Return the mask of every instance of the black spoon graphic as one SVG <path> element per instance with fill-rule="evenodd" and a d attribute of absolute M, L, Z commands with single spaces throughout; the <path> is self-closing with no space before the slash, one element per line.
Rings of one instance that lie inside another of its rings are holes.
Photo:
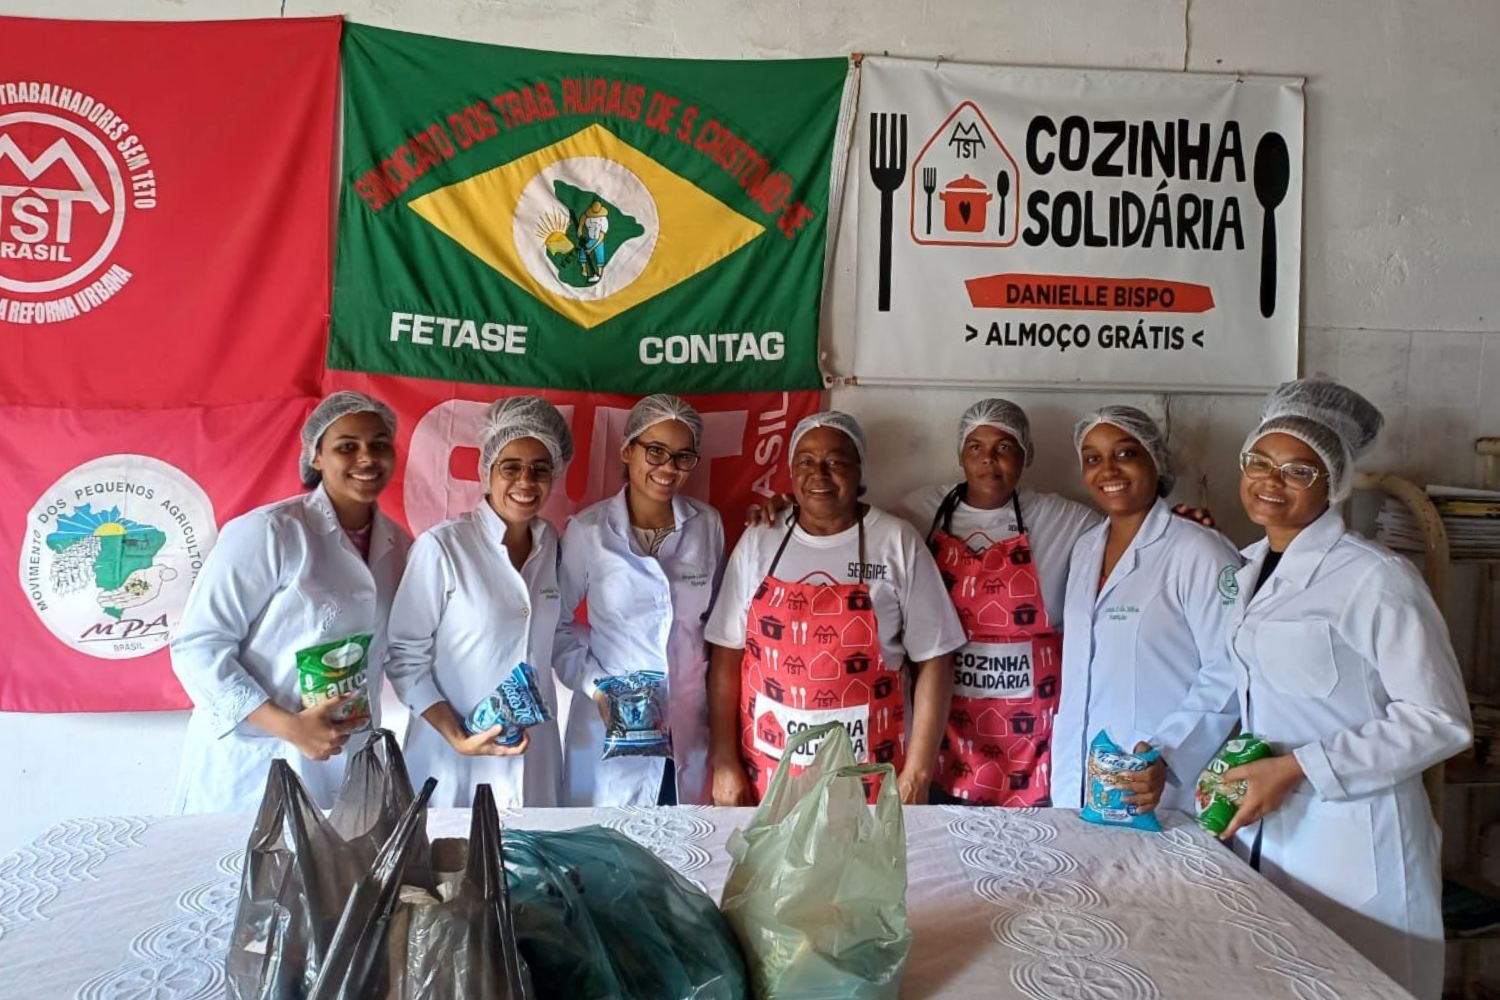
<path fill-rule="evenodd" d="M 1006 210 L 1006 199 L 1010 190 L 1010 179 L 1007 172 L 1001 171 L 997 177 L 997 189 L 999 197 L 999 214 L 998 235 L 1005 236 Z"/>
<path fill-rule="evenodd" d="M 1260 289 L 1260 310 L 1263 317 L 1270 318 L 1275 310 L 1276 288 L 1276 230 L 1274 213 L 1287 194 L 1290 177 L 1289 155 L 1284 139 L 1276 132 L 1267 132 L 1260 140 L 1256 149 L 1253 167 L 1253 184 L 1256 197 L 1264 211 Z"/>

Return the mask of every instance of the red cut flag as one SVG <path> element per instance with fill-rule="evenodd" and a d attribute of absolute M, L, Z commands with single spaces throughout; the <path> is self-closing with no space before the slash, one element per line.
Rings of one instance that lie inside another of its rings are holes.
<path fill-rule="evenodd" d="M 329 297 L 331 177 L 340 21 L 336 18 L 188 23 L 63 21 L 0 17 L 0 340 L 7 362 L 0 366 L 0 405 L 137 408 L 221 404 L 314 395 L 321 377 Z"/>
<path fill-rule="evenodd" d="M 485 408 L 493 400 L 513 395 L 538 394 L 555 404 L 569 422 L 575 438 L 576 456 L 541 513 L 561 531 L 569 515 L 617 492 L 623 485 L 620 450 L 626 417 L 639 396 L 506 388 L 329 370 L 323 390 L 351 389 L 372 395 L 391 405 L 398 415 L 398 472 L 381 501 L 382 510 L 406 524 L 414 534 L 475 507 L 485 494 L 478 475 L 478 436 Z M 745 507 L 789 487 L 787 446 L 791 432 L 802 418 L 820 409 L 821 393 L 809 391 L 683 396 L 703 415 L 702 463 L 689 480 L 685 492 L 718 508 L 723 519 L 728 544 L 732 546 L 742 530 Z"/>
<path fill-rule="evenodd" d="M 158 710 L 189 707 L 171 670 L 166 645 L 184 607 L 189 590 L 223 522 L 246 511 L 301 491 L 297 470 L 301 426 L 316 399 L 301 398 L 190 409 L 120 410 L 0 407 L 0 465 L 9 488 L 0 495 L 0 564 L 16 574 L 0 594 L 0 711 L 53 712 Z"/>

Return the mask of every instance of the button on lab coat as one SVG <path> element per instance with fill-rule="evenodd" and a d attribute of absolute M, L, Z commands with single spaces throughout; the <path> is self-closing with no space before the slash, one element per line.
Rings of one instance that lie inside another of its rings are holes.
<path fill-rule="evenodd" d="M 1060 708 L 1054 728 L 1053 805 L 1081 808 L 1087 747 L 1102 728 L 1127 752 L 1140 740 L 1150 741 L 1157 726 L 1180 707 L 1206 660 L 1223 676 L 1226 656 L 1225 638 L 1241 556 L 1220 533 L 1172 514 L 1165 500 L 1158 499 L 1101 589 L 1099 584 L 1109 527 L 1107 520 L 1082 536 L 1074 547 L 1067 581 Z M 1238 716 L 1232 683 L 1220 684 L 1217 711 L 1199 713 L 1195 729 L 1182 734 L 1174 753 L 1167 754 L 1170 776 L 1159 807 L 1194 812 L 1193 794 L 1198 775 L 1229 733 Z"/>
<path fill-rule="evenodd" d="M 341 782 L 347 753 L 323 762 L 308 761 L 292 746 L 246 721 L 249 714 L 268 700 L 293 713 L 302 709 L 295 655 L 299 650 L 356 634 L 373 634 L 368 657 L 372 712 L 377 713 L 388 612 L 404 568 L 411 539 L 403 529 L 377 511 L 372 529 L 368 564 L 344 532 L 322 485 L 310 492 L 257 509 L 227 523 L 203 565 L 171 644 L 172 668 L 193 701 L 175 806 L 178 812 L 253 812 L 258 809 L 272 758 L 286 758 L 318 804 L 329 808 Z"/>
<path fill-rule="evenodd" d="M 1278 755 L 1294 752 L 1307 777 L 1261 825 L 1261 872 L 1420 999 L 1439 997 L 1443 954 L 1439 836 L 1421 781 L 1422 770 L 1466 748 L 1471 738 L 1471 715 L 1446 625 L 1425 584 L 1407 560 L 1345 529 L 1341 514 L 1331 509 L 1297 535 L 1259 592 L 1250 596 L 1269 549 L 1265 540 L 1248 548 L 1229 627 L 1231 661 L 1247 728 L 1268 741 Z M 1254 838 L 1254 828 L 1242 833 L 1241 850 Z"/>
<path fill-rule="evenodd" d="M 404 747 L 409 774 L 418 788 L 430 776 L 440 781 L 430 804 L 435 807 L 468 807 L 476 783 L 490 783 L 499 807 L 557 806 L 562 759 L 551 651 L 559 612 L 556 529 L 539 517 L 530 522 L 532 548 L 520 571 L 516 571 L 504 546 L 505 524 L 485 500 L 474 511 L 431 528 L 413 543 L 405 578 L 391 610 L 390 649 L 385 670 L 398 696 L 413 712 Z M 523 661 L 535 668 L 538 685 L 554 720 L 531 729 L 529 749 L 522 755 L 504 757 L 460 755 L 420 714 L 444 699 L 464 718 Z"/>
<path fill-rule="evenodd" d="M 560 580 L 564 612 L 556 656 L 558 675 L 575 693 L 566 737 L 566 801 L 575 806 L 655 805 L 665 764 L 661 758 L 621 757 L 602 760 L 604 728 L 592 698 L 594 684 L 605 677 L 644 669 L 665 672 L 669 683 L 669 716 L 680 803 L 710 804 L 710 774 L 708 766 L 707 651 L 704 629 L 722 574 L 724 537 L 720 515 L 708 505 L 680 495 L 673 498 L 675 529 L 664 541 L 656 558 L 643 553 L 630 527 L 625 490 L 571 518 L 563 538 Z M 589 624 L 569 620 L 571 611 L 586 597 Z"/>

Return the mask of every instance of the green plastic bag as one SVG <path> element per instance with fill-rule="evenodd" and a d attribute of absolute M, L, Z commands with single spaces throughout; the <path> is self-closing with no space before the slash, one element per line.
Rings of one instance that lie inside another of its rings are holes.
<path fill-rule="evenodd" d="M 847 731 L 838 722 L 806 729 L 789 739 L 782 758 L 789 761 L 804 744 L 819 742 L 811 764 L 794 778 L 785 767 L 776 768 L 767 793 L 746 830 L 732 834 L 728 846 L 733 861 L 720 906 L 739 937 L 749 965 L 753 990 L 759 1000 L 896 1000 L 912 938 L 906 919 L 906 842 L 896 773 L 891 764 L 856 765 Z M 868 808 L 863 779 L 881 776 L 876 806 Z"/>
<path fill-rule="evenodd" d="M 622 833 L 599 826 L 566 831 L 505 831 L 505 865 L 520 953 L 529 967 L 537 1000 L 747 1000 L 746 967 L 733 931 L 707 894 Z"/>

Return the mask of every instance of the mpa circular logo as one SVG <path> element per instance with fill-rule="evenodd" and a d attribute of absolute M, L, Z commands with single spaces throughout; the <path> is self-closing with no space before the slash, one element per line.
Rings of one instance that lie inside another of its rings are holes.
<path fill-rule="evenodd" d="M 46 82 L 0 82 L 0 171 L 0 322 L 35 324 L 67 321 L 102 306 L 130 280 L 131 273 L 114 257 L 130 217 L 137 211 L 156 207 L 155 173 L 145 145 L 125 120 L 105 103 L 83 93 Z"/>
<path fill-rule="evenodd" d="M 124 659 L 147 655 L 164 647 L 180 619 L 190 588 L 217 536 L 211 501 L 200 487 L 177 468 L 145 455 L 111 455 L 88 462 L 65 474 L 35 502 L 28 515 L 19 568 L 21 585 L 38 617 L 57 638 L 72 649 L 101 659 Z"/>
<path fill-rule="evenodd" d="M 656 247 L 660 221 L 655 199 L 637 174 L 619 162 L 601 157 L 579 156 L 562 159 L 542 168 L 523 188 L 514 216 L 513 237 L 524 265 L 531 276 L 563 297 L 584 301 L 600 300 L 626 287 L 642 275 Z"/>

